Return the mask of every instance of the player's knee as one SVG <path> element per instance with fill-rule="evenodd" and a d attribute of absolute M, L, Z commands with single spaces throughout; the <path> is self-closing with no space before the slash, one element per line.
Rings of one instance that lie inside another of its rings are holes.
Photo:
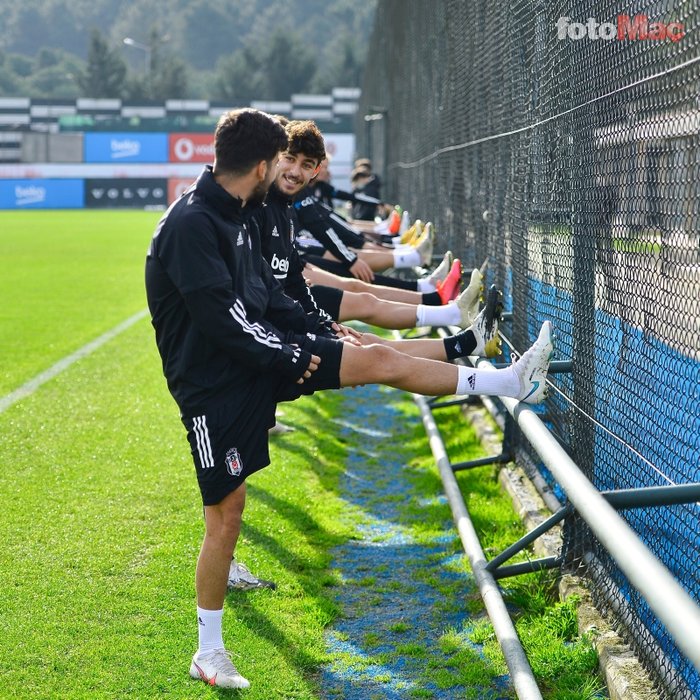
<path fill-rule="evenodd" d="M 346 281 L 346 289 L 353 292 L 358 293 L 362 293 L 366 291 L 366 287 L 365 283 L 357 279 L 353 278 Z"/>
<path fill-rule="evenodd" d="M 399 377 L 403 371 L 402 364 L 402 354 L 391 347 L 383 344 L 374 344 L 366 346 L 367 354 L 366 359 L 368 363 L 378 375 L 379 381 L 390 381 Z"/>
<path fill-rule="evenodd" d="M 233 540 L 234 542 L 240 530 L 245 500 L 238 494 L 229 494 L 229 496 L 212 508 L 208 508 L 205 516 L 207 535 L 213 537 L 226 541 Z"/>
<path fill-rule="evenodd" d="M 370 293 L 359 293 L 358 296 L 358 301 L 362 308 L 365 313 L 373 313 L 376 311 L 377 303 L 377 298 Z"/>

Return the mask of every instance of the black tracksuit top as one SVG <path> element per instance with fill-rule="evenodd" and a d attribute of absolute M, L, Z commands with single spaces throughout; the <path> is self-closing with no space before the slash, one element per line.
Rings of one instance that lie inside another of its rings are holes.
<path fill-rule="evenodd" d="M 271 267 L 273 275 L 283 286 L 285 293 L 297 301 L 308 314 L 326 327 L 331 318 L 317 306 L 310 289 L 303 276 L 304 264 L 297 253 L 294 242 L 299 225 L 291 199 L 285 195 L 273 184 L 268 193 L 265 205 L 253 217 L 259 225 L 262 251 L 264 257 Z M 328 335 L 319 327 L 315 332 Z"/>
<path fill-rule="evenodd" d="M 293 202 L 300 226 L 309 231 L 314 238 L 339 261 L 349 268 L 357 259 L 357 254 L 347 247 L 361 248 L 364 244 L 364 238 L 350 227 L 345 220 L 330 209 L 306 190 Z"/>
<path fill-rule="evenodd" d="M 302 375 L 310 361 L 310 354 L 291 345 L 316 325 L 300 306 L 286 295 L 261 255 L 258 229 L 250 224 L 248 211 L 214 180 L 211 167 L 207 166 L 195 183 L 171 206 L 159 222 L 148 251 L 145 274 L 147 300 L 168 386 L 183 415 L 195 415 L 213 406 L 234 400 L 244 402 L 248 392 L 254 391 L 261 374 L 274 373 L 294 381 Z"/>

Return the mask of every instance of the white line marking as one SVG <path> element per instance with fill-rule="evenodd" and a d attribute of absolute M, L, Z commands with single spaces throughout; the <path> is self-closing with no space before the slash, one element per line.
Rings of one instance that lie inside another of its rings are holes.
<path fill-rule="evenodd" d="M 148 312 L 146 308 L 137 313 L 69 355 L 63 358 L 47 369 L 34 377 L 18 388 L 0 399 L 0 413 L 2 413 L 15 403 L 32 394 L 42 385 L 55 377 L 77 361 L 89 355 L 146 316 Z"/>

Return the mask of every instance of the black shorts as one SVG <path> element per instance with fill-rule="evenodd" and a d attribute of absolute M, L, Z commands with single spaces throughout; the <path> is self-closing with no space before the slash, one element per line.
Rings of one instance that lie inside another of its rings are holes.
<path fill-rule="evenodd" d="M 344 290 L 324 285 L 311 285 L 311 291 L 312 295 L 318 306 L 329 315 L 332 319 L 337 321 L 339 318 L 341 304 Z"/>
<path fill-rule="evenodd" d="M 182 417 L 187 433 L 204 506 L 215 505 L 232 492 L 250 475 L 269 464 L 268 431 L 275 423 L 275 410 L 277 403 L 296 399 L 322 389 L 338 389 L 340 385 L 340 366 L 343 344 L 340 340 L 311 336 L 299 337 L 299 345 L 309 352 L 322 358 L 318 370 L 301 385 L 275 374 L 262 374 L 257 377 L 251 390 L 240 396 L 232 395 L 230 401 L 207 410 L 203 415 Z"/>

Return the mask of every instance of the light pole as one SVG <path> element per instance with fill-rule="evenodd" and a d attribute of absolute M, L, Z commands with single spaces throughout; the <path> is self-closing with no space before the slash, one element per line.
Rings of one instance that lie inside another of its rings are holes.
<path fill-rule="evenodd" d="M 144 51 L 144 57 L 145 61 L 144 66 L 145 70 L 145 74 L 147 78 L 150 76 L 151 66 L 151 61 L 152 47 L 137 41 L 130 37 L 126 37 L 122 40 L 124 44 Z"/>

